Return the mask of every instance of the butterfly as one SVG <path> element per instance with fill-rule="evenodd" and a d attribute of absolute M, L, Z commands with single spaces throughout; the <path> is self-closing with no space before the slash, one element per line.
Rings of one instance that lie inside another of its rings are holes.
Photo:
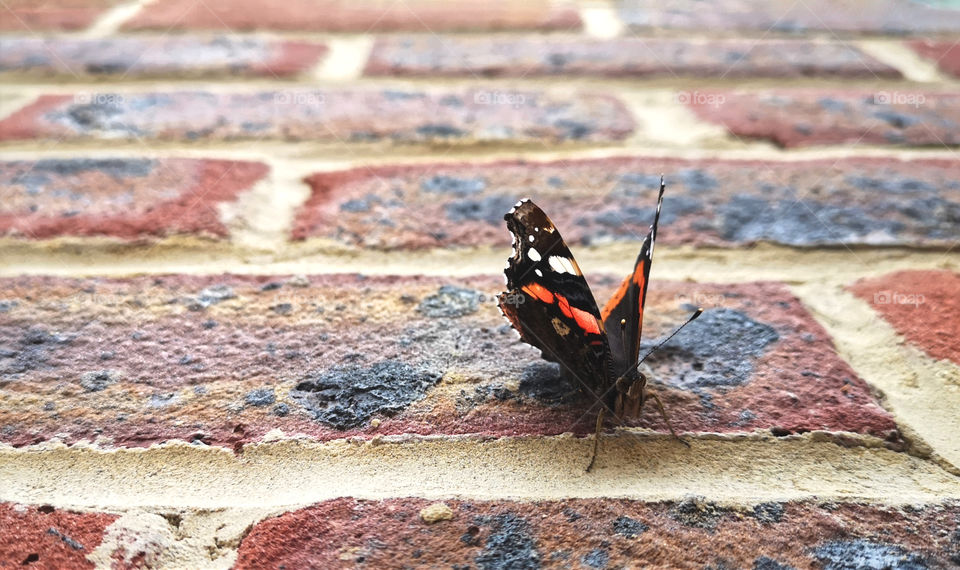
<path fill-rule="evenodd" d="M 655 400 L 672 434 L 676 436 L 657 395 L 646 390 L 647 378 L 639 371 L 642 323 L 651 266 L 665 187 L 662 176 L 653 223 L 643 242 L 632 271 L 601 311 L 577 263 L 556 227 L 542 209 L 528 199 L 521 200 L 503 217 L 513 239 L 513 252 L 504 270 L 508 290 L 498 295 L 498 305 L 523 342 L 540 349 L 542 359 L 559 364 L 564 377 L 600 406 L 593 450 L 588 472 L 594 464 L 605 414 L 609 413 L 619 419 L 638 416 L 648 396 Z M 667 338 L 664 343 L 703 312 L 699 309 L 688 321 Z"/>

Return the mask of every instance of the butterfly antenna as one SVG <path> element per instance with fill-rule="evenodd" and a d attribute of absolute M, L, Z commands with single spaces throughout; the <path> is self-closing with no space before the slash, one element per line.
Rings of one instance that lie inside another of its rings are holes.
<path fill-rule="evenodd" d="M 641 358 L 638 361 L 635 365 L 623 373 L 622 377 L 631 373 L 635 370 L 653 353 L 658 350 L 680 332 L 685 327 L 698 318 L 703 312 L 703 308 L 698 308 L 688 319 L 686 322 L 681 325 L 665 339 L 656 345 Z"/>

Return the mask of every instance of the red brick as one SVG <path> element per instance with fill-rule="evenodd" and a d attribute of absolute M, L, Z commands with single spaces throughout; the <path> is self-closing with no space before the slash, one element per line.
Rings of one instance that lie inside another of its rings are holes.
<path fill-rule="evenodd" d="M 907 43 L 908 47 L 909 46 L 920 55 L 928 59 L 934 60 L 940 70 L 955 77 L 960 77 L 960 45 L 955 41 L 916 40 Z"/>
<path fill-rule="evenodd" d="M 655 76 L 673 78 L 678 76 L 735 78 L 746 77 L 874 77 L 900 78 L 899 71 L 882 63 L 851 45 L 840 43 L 818 43 L 803 41 L 708 40 L 704 42 L 657 38 L 627 38 L 610 40 L 560 39 L 537 37 L 504 38 L 503 37 L 415 36 L 378 38 L 365 71 L 366 75 L 442 76 L 495 76 L 518 77 L 553 75 L 569 75 L 631 77 Z"/>
<path fill-rule="evenodd" d="M 220 220 L 218 205 L 233 201 L 267 174 L 269 168 L 262 163 L 215 160 L 117 158 L 113 159 L 52 159 L 0 162 L 0 185 L 4 198 L 0 208 L 0 234 L 37 239 L 71 235 L 78 236 L 102 235 L 128 239 L 181 234 L 227 237 L 227 229 Z"/>
<path fill-rule="evenodd" d="M 896 331 L 937 359 L 946 359 L 960 365 L 960 290 L 960 274 L 944 271 L 903 271 L 879 277 L 861 280 L 851 286 L 851 290 L 858 296 L 867 301 L 893 326 Z"/>
<path fill-rule="evenodd" d="M 505 93 L 481 90 L 420 91 L 332 89 L 322 90 L 289 89 L 280 91 L 234 94 L 202 92 L 123 94 L 81 92 L 76 95 L 45 95 L 0 122 L 0 141 L 30 139 L 67 140 L 97 138 L 113 140 L 261 140 L 265 139 L 310 140 L 332 143 L 460 143 L 483 142 L 538 144 L 546 142 L 607 142 L 626 138 L 634 129 L 633 119 L 620 101 L 610 96 L 585 94 L 565 96 L 530 91 Z"/>
<path fill-rule="evenodd" d="M 436 567 L 525 568 L 754 568 L 759 570 L 833 568 L 950 568 L 959 560 L 960 547 L 955 534 L 960 508 L 953 504 L 906 508 L 851 504 L 820 504 L 812 502 L 764 503 L 741 507 L 727 507 L 693 498 L 678 503 L 601 499 L 529 502 L 506 501 L 444 501 L 455 512 L 452 520 L 428 524 L 417 513 L 431 502 L 421 499 L 396 499 L 373 501 L 346 498 L 330 501 L 259 522 L 240 544 L 236 569 L 261 568 L 264 562 L 289 568 L 363 566 L 382 568 Z"/>
<path fill-rule="evenodd" d="M 591 245 L 623 240 L 639 242 L 651 223 L 660 173 L 665 173 L 667 188 L 660 243 L 676 245 L 739 247 L 762 240 L 794 246 L 861 244 L 952 245 L 960 236 L 956 220 L 960 213 L 960 163 L 950 160 L 840 159 L 796 161 L 680 160 L 644 156 L 627 158 L 571 160 L 538 163 L 507 161 L 490 164 L 442 164 L 372 167 L 316 174 L 306 179 L 314 191 L 297 215 L 293 232 L 294 239 L 323 238 L 347 246 L 390 250 L 416 248 L 499 245 L 505 247 L 510 243 L 501 217 L 519 198 L 531 197 L 546 210 L 569 243 Z"/>
<path fill-rule="evenodd" d="M 805 0 L 801 3 L 790 0 L 724 0 L 706 3 L 698 0 L 619 0 L 620 14 L 623 21 L 635 31 L 646 31 L 662 29 L 709 30 L 712 34 L 719 30 L 731 33 L 753 32 L 761 34 L 794 34 L 812 32 L 825 32 L 834 36 L 838 34 L 896 34 L 947 33 L 960 31 L 960 12 L 945 6 L 941 8 L 932 5 L 937 3 L 906 0 L 847 0 L 840 2 L 829 0 Z"/>
<path fill-rule="evenodd" d="M 501 276 L 471 278 L 316 276 L 303 288 L 280 277 L 222 275 L 95 279 L 21 278 L 0 280 L 0 378 L 0 441 L 20 446 L 57 437 L 67 442 L 104 437 L 103 445 L 137 446 L 178 439 L 231 447 L 258 440 L 273 428 L 322 440 L 396 434 L 472 434 L 494 436 L 531 434 L 592 433 L 595 412 L 588 411 L 591 402 L 561 397 L 574 390 L 508 327 L 492 300 L 502 287 Z M 648 346 L 688 316 L 696 303 L 709 310 L 649 361 L 652 389 L 661 396 L 675 426 L 682 431 L 734 433 L 772 430 L 779 435 L 816 430 L 867 433 L 898 443 L 894 419 L 879 406 L 866 385 L 836 353 L 828 336 L 784 286 L 771 283 L 728 285 L 653 282 L 649 295 L 644 339 Z M 590 276 L 600 300 L 610 297 L 619 282 L 618 278 Z M 633 424 L 665 432 L 663 421 L 651 405 Z"/>
<path fill-rule="evenodd" d="M 14 37 L 0 39 L 0 72 L 76 78 L 84 76 L 119 75 L 125 78 L 149 76 L 200 77 L 229 75 L 279 77 L 295 75 L 312 67 L 326 51 L 325 45 L 311 42 L 276 40 L 254 37 L 225 36 L 210 39 L 186 36 L 163 36 L 145 38 L 131 37 L 94 40 L 67 38 Z"/>
<path fill-rule="evenodd" d="M 100 513 L 79 513 L 58 509 L 48 505 L 42 506 L 19 505 L 11 503 L 0 503 L 0 568 L 27 567 L 33 569 L 93 568 L 94 564 L 86 558 L 101 543 L 106 527 L 116 519 L 115 515 Z"/>
<path fill-rule="evenodd" d="M 533 0 L 517 3 L 506 0 L 456 0 L 448 2 L 437 2 L 429 0 L 408 0 L 401 3 L 385 1 L 353 3 L 342 0 L 289 0 L 283 3 L 267 5 L 253 0 L 205 0 L 202 4 L 191 0 L 161 0 L 147 6 L 123 27 L 128 30 L 212 29 L 234 31 L 255 30 L 300 30 L 346 32 L 415 31 L 420 32 L 463 31 L 469 30 L 488 31 L 521 29 L 574 31 L 580 29 L 581 21 L 575 6 L 547 0 Z"/>
<path fill-rule="evenodd" d="M 96 18 L 113 6 L 124 0 L 45 0 L 41 2 L 34 0 L 5 0 L 0 11 L 0 30 L 7 31 L 30 32 L 52 30 L 78 30 L 90 26 Z"/>
<path fill-rule="evenodd" d="M 954 126 L 960 122 L 960 93 L 894 89 L 867 91 L 804 89 L 755 92 L 715 91 L 688 93 L 684 99 L 702 119 L 723 125 L 736 137 L 767 139 L 783 147 L 837 144 L 863 144 L 929 146 L 937 147 L 960 144 L 960 132 Z"/>

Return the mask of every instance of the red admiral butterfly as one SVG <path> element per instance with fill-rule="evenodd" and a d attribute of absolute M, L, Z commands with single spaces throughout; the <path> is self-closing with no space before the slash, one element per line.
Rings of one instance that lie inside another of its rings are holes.
<path fill-rule="evenodd" d="M 509 258 L 505 271 L 508 291 L 498 295 L 499 307 L 524 342 L 540 349 L 542 359 L 560 364 L 563 375 L 589 397 L 601 404 L 589 471 L 595 460 L 605 412 L 609 411 L 617 419 L 638 415 L 648 395 L 655 400 L 672 434 L 676 435 L 656 394 L 645 392 L 646 378 L 638 369 L 641 331 L 648 281 L 665 187 L 662 176 L 654 221 L 642 244 L 633 272 L 624 280 L 615 294 L 601 310 L 570 251 L 554 225 L 545 213 L 529 199 L 521 200 L 504 218 L 513 238 L 513 255 Z M 699 309 L 684 326 L 702 314 Z"/>

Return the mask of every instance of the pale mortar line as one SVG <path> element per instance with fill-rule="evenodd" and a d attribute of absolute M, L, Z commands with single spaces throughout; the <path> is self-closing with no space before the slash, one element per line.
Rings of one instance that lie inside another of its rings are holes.
<path fill-rule="evenodd" d="M 307 175 L 318 171 L 315 165 L 272 158 L 264 158 L 270 169 L 268 175 L 249 190 L 241 194 L 236 201 L 220 203 L 219 210 L 221 220 L 228 228 L 232 244 L 241 249 L 279 252 L 287 247 L 293 222 L 297 211 L 310 196 L 310 188 L 301 180 Z"/>
<path fill-rule="evenodd" d="M 100 39 L 115 36 L 123 25 L 138 13 L 144 7 L 157 1 L 158 0 L 131 0 L 127 2 L 119 4 L 111 8 L 101 15 L 92 25 L 76 36 L 85 39 Z"/>
<path fill-rule="evenodd" d="M 886 504 L 932 503 L 960 497 L 960 480 L 934 464 L 909 455 L 872 447 L 845 447 L 811 438 L 691 438 L 689 449 L 668 437 L 605 436 L 595 470 L 586 474 L 592 439 L 563 436 L 481 440 L 474 438 L 410 438 L 402 442 L 340 440 L 322 444 L 300 439 L 247 445 L 239 456 L 224 448 L 197 446 L 178 441 L 143 449 L 100 450 L 79 444 L 69 448 L 56 442 L 23 448 L 0 447 L 0 501 L 92 509 L 145 509 L 296 508 L 339 497 L 370 499 L 421 497 L 429 499 L 464 498 L 474 500 L 565 500 L 573 498 L 623 498 L 650 501 L 677 500 L 694 493 L 725 504 L 814 499 L 876 502 Z"/>
<path fill-rule="evenodd" d="M 34 101 L 35 97 L 26 94 L 11 92 L 2 92 L 0 95 L 0 120 L 6 119 L 27 106 Z M 44 147 L 49 147 L 49 141 L 39 143 Z M 6 151 L 2 154 L 6 157 Z"/>
<path fill-rule="evenodd" d="M 932 458 L 944 462 L 952 472 L 960 474 L 960 413 L 960 367 L 950 361 L 934 359 L 907 341 L 867 303 L 838 285 L 808 283 L 792 286 L 793 291 L 832 337 L 839 353 L 863 379 L 882 392 L 883 399 L 898 420 L 923 440 L 914 444 L 919 454 L 929 453 Z"/>
<path fill-rule="evenodd" d="M 245 250 L 226 243 L 185 236 L 164 239 L 149 248 L 111 238 L 61 238 L 36 242 L 0 237 L 0 277 L 14 277 L 20 275 L 45 275 L 74 277 L 177 273 L 201 275 L 227 273 L 259 275 L 268 274 L 323 274 L 356 272 L 371 275 L 427 275 L 456 277 L 499 274 L 510 249 L 493 247 L 420 250 L 397 252 L 346 249 L 340 245 L 316 239 L 275 250 L 276 242 L 248 243 Z M 906 248 L 856 250 L 855 254 L 843 249 L 802 250 L 766 244 L 746 249 L 717 249 L 659 245 L 657 262 L 653 268 L 653 279 L 725 283 L 780 281 L 791 283 L 819 282 L 824 274 L 845 282 L 907 269 L 940 269 L 960 271 L 960 252 L 946 254 L 938 250 L 925 251 Z M 635 242 L 576 248 L 575 254 L 588 279 L 596 275 L 625 273 L 637 248 Z"/>
<path fill-rule="evenodd" d="M 235 563 L 240 542 L 253 525 L 270 516 L 281 514 L 282 509 L 232 508 L 212 511 L 187 509 L 155 512 L 139 509 L 120 510 L 121 516 L 106 528 L 102 542 L 86 556 L 99 570 L 109 570 L 116 567 L 116 554 L 124 554 L 126 562 L 131 562 L 130 557 L 143 556 L 142 565 L 158 570 L 191 568 L 228 569 Z M 178 525 L 173 525 L 165 516 L 175 515 L 181 519 Z"/>
<path fill-rule="evenodd" d="M 328 51 L 314 69 L 305 75 L 319 81 L 348 81 L 357 79 L 362 75 L 375 41 L 373 36 L 358 36 L 346 38 L 332 38 L 326 41 Z"/>
<path fill-rule="evenodd" d="M 6 147 L 3 151 L 3 160 L 32 160 L 38 157 L 60 159 L 99 157 L 164 158 L 183 158 L 269 161 L 276 158 L 290 164 L 302 163 L 317 166 L 314 171 L 373 167 L 382 165 L 429 164 L 462 164 L 468 160 L 470 164 L 482 165 L 497 161 L 521 159 L 533 163 L 595 159 L 648 157 L 693 160 L 760 160 L 790 162 L 817 160 L 834 160 L 877 157 L 903 160 L 956 159 L 956 151 L 933 147 L 904 148 L 887 146 L 859 147 L 805 147 L 788 150 L 768 145 L 739 148 L 706 148 L 695 146 L 684 148 L 666 148 L 662 146 L 626 146 L 561 148 L 550 150 L 522 150 L 510 148 L 465 148 L 458 152 L 440 153 L 428 148 L 400 146 L 383 149 L 376 154 L 358 156 L 354 153 L 336 159 L 329 156 L 315 156 L 301 143 L 289 143 L 281 141 L 260 141 L 253 150 L 249 144 L 153 146 L 146 153 L 142 147 L 123 146 L 113 147 L 107 143 L 97 144 L 95 140 L 91 146 L 67 148 L 62 146 L 30 148 Z"/>
<path fill-rule="evenodd" d="M 607 39 L 620 36 L 623 32 L 624 27 L 617 10 L 612 1 L 592 1 L 580 3 L 580 15 L 584 26 L 583 33 L 587 36 L 600 39 Z"/>
<path fill-rule="evenodd" d="M 920 56 L 906 45 L 902 39 L 894 40 L 862 39 L 852 43 L 868 55 L 887 65 L 899 70 L 906 80 L 922 83 L 948 83 L 952 78 L 945 77 L 939 70 L 936 63 Z"/>

